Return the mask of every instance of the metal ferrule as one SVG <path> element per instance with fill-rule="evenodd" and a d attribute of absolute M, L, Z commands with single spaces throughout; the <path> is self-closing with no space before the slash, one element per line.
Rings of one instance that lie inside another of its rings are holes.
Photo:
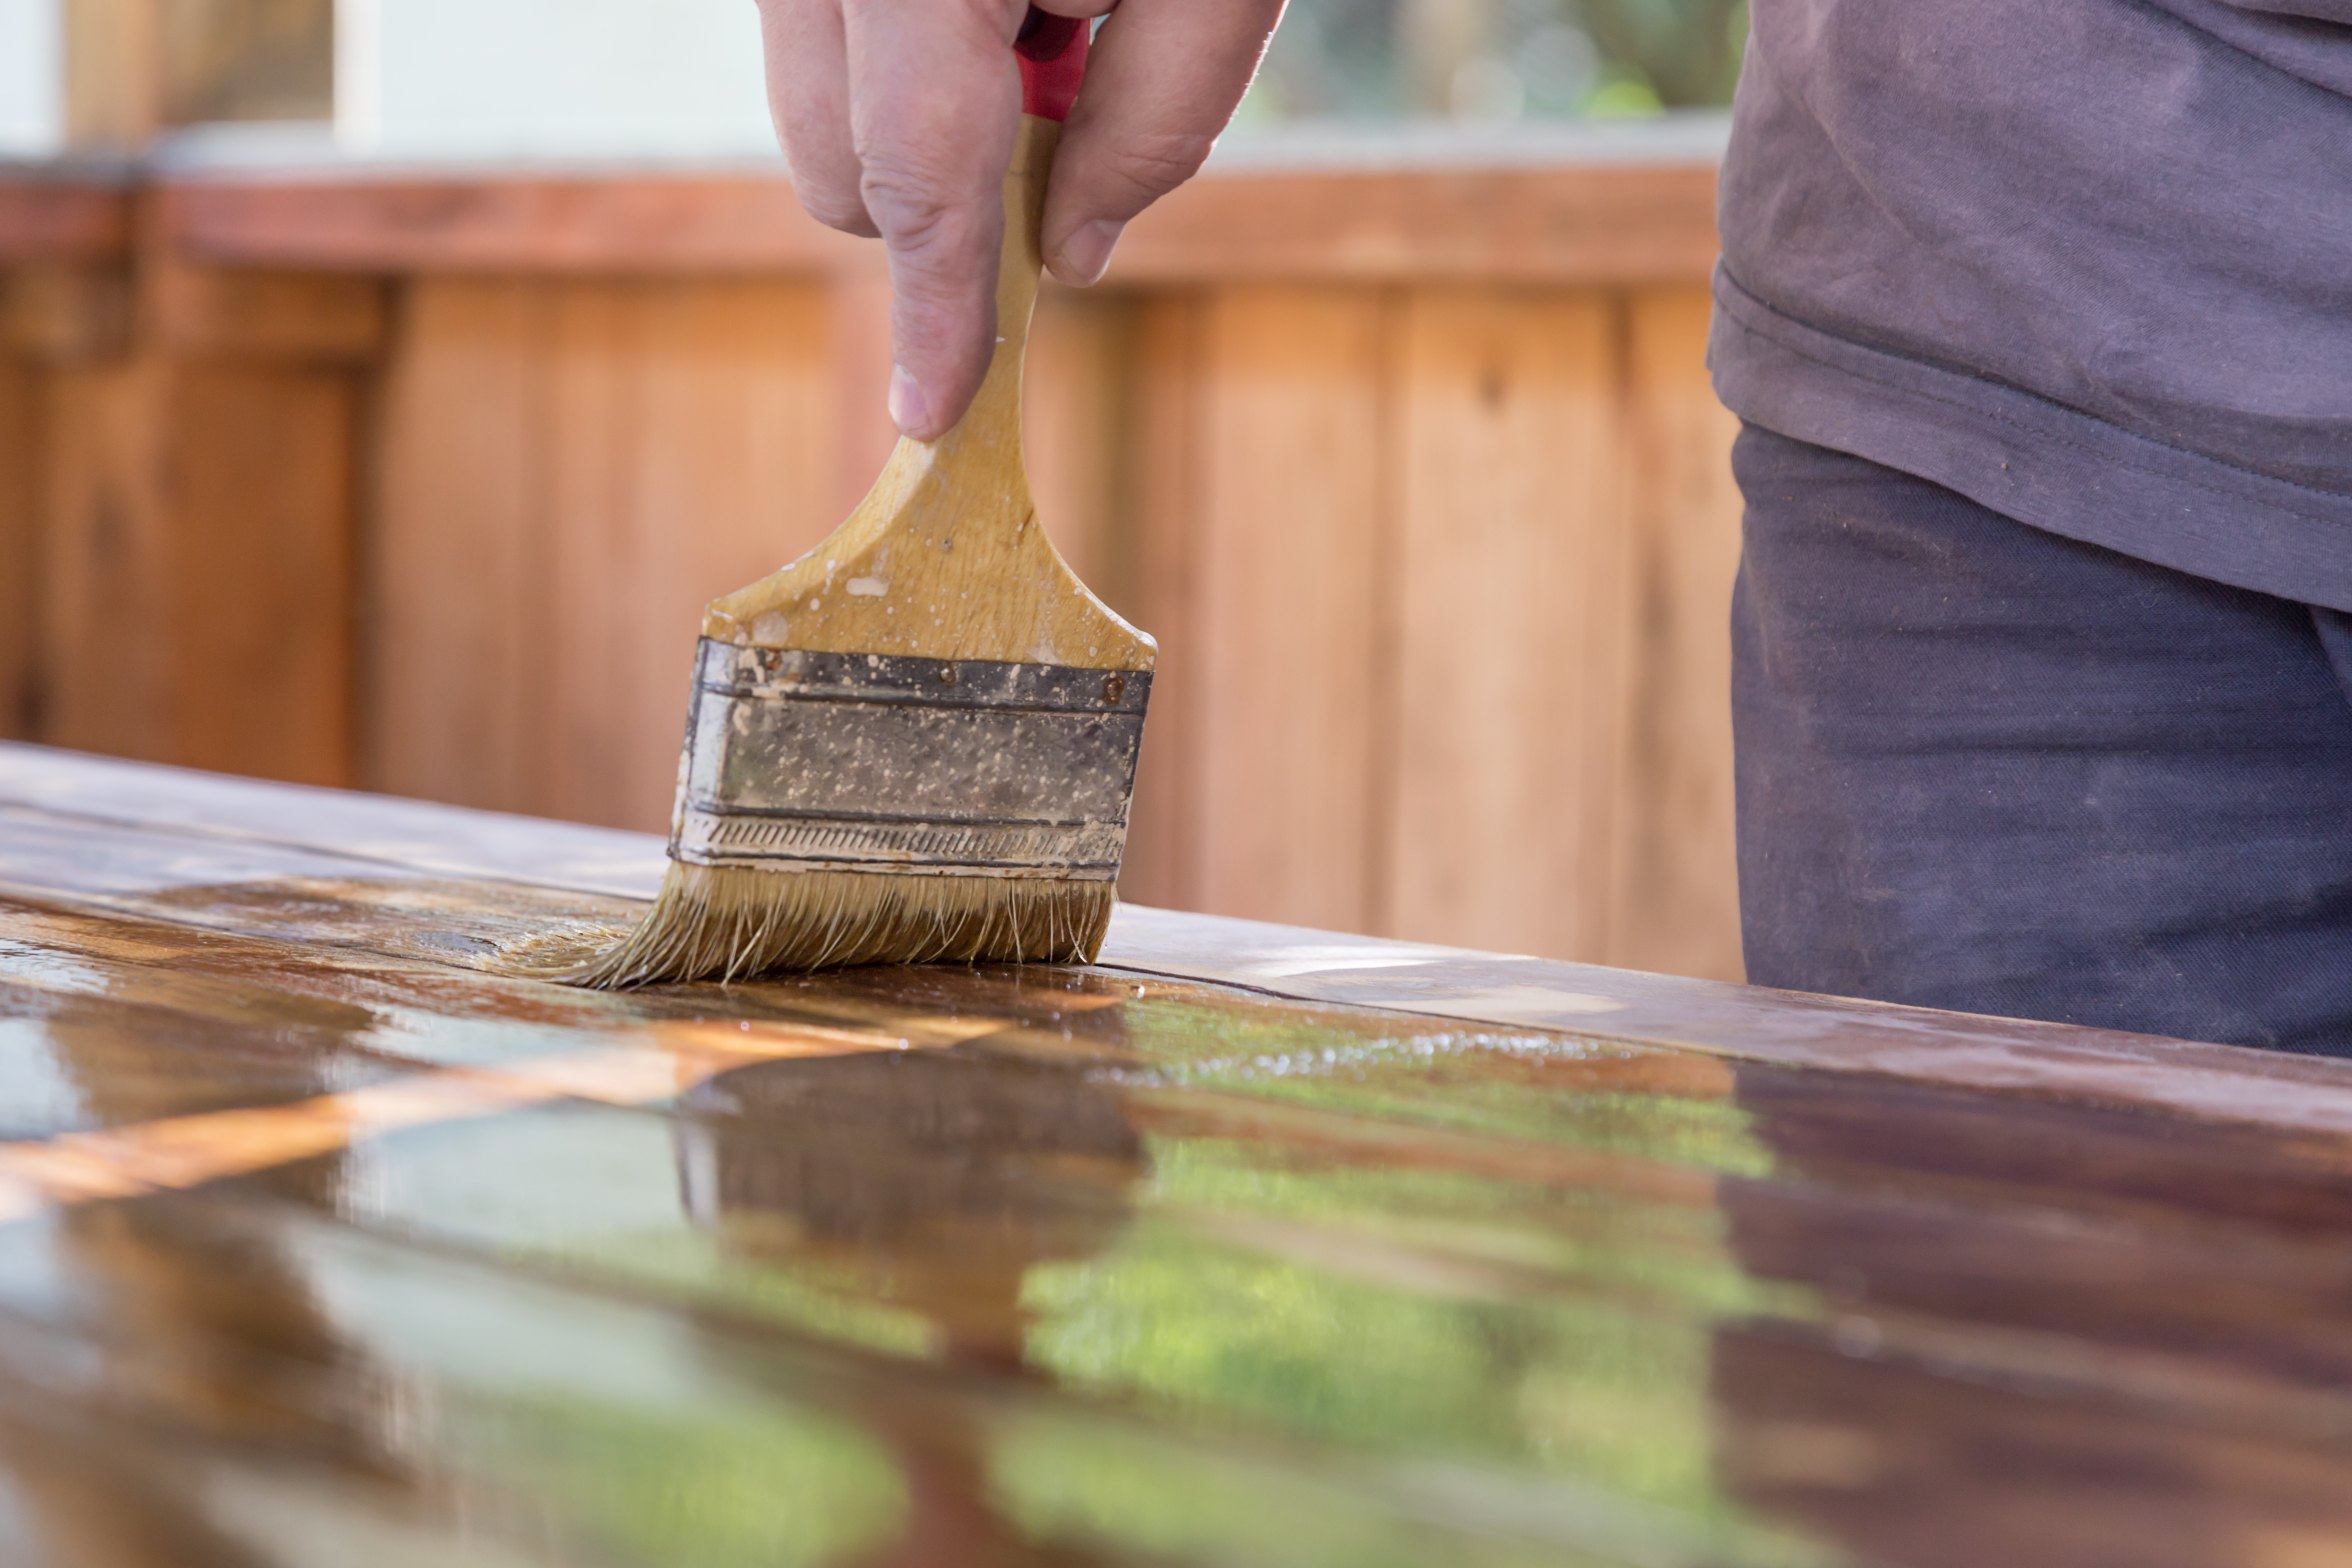
<path fill-rule="evenodd" d="M 1149 672 L 745 647 L 705 638 L 701 641 L 670 854 L 694 865 L 774 869 L 840 869 L 1113 881 L 1118 873 L 1150 685 Z"/>

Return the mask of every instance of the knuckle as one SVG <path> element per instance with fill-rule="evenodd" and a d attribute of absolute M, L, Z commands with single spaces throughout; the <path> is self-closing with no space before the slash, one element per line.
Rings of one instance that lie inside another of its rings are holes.
<path fill-rule="evenodd" d="M 1188 130 L 1155 132 L 1132 132 L 1114 140 L 1098 154 L 1103 174 L 1150 199 L 1190 179 L 1204 163 L 1213 144 L 1213 134 Z"/>
<path fill-rule="evenodd" d="M 979 240 L 981 226 L 969 205 L 950 198 L 936 177 L 910 174 L 886 164 L 868 163 L 860 184 L 864 208 L 895 248 L 916 253 L 955 248 Z"/>
<path fill-rule="evenodd" d="M 831 228 L 866 237 L 875 237 L 878 231 L 869 213 L 854 194 L 811 185 L 795 185 L 796 193 L 803 208 L 819 222 Z"/>

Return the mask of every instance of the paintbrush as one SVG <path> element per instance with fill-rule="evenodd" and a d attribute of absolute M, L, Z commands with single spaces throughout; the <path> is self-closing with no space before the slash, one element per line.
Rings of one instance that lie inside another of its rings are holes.
<path fill-rule="evenodd" d="M 1024 468 L 1020 420 L 1023 361 L 1040 271 L 1038 224 L 1052 155 L 1084 63 L 1087 26 L 1032 11 L 1020 45 L 1025 110 L 1004 192 L 1006 224 L 996 302 L 999 339 L 984 382 L 961 421 L 933 442 L 901 438 L 872 490 L 834 535 L 779 573 L 709 605 L 699 644 L 666 877 L 652 911 L 631 931 L 541 939 L 504 953 L 502 966 L 546 979 L 605 987 L 872 963 L 1091 962 L 1112 910 L 1156 646 L 1085 588 L 1039 527 Z"/>

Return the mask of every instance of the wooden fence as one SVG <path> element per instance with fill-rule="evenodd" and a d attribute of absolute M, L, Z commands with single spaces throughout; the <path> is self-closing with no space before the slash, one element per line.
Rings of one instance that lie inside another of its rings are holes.
<path fill-rule="evenodd" d="M 820 229 L 768 176 L 372 175 L 324 168 L 79 182 L 52 170 L 0 183 L 0 730 L 72 747 L 654 829 L 666 820 L 698 606 L 807 548 L 848 509 L 887 452 L 886 288 L 870 247 Z M 1046 293 L 1029 373 L 1030 447 L 1043 521 L 1082 574 L 1163 647 L 1124 889 L 1140 901 L 1702 975 L 1737 976 L 1725 617 L 1738 542 L 1729 434 L 1702 368 L 1714 175 L 1704 161 L 1410 170 L 1248 170 L 1202 179 L 1133 225 L 1105 286 Z"/>

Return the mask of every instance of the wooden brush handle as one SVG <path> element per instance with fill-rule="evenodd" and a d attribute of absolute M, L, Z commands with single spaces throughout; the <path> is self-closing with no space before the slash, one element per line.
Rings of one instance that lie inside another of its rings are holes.
<path fill-rule="evenodd" d="M 1157 652 L 1152 640 L 1108 610 L 1072 574 L 1038 526 L 1025 471 L 1021 435 L 1023 362 L 1041 271 L 1038 223 L 1059 129 L 1082 70 L 1087 28 L 1048 17 L 1028 35 L 1022 62 L 1025 109 L 1016 145 L 1004 186 L 1005 228 L 995 300 L 999 339 L 984 382 L 962 418 L 934 443 L 901 438 L 874 489 L 842 527 L 814 551 L 772 576 L 710 605 L 703 634 L 716 640 L 759 647 L 1136 670 L 1152 668 Z M 1065 47 L 1052 59 L 1035 59 L 1058 30 Z"/>
<path fill-rule="evenodd" d="M 940 438 L 943 445 L 966 427 L 985 426 L 983 446 L 992 452 L 1011 452 L 1017 473 L 1009 477 L 1026 491 L 1020 425 L 1023 370 L 1042 267 L 1040 235 L 1043 200 L 1061 129 L 1081 81 L 1090 30 L 1079 20 L 1051 16 L 1032 5 L 1021 26 L 1015 47 L 1023 86 L 1023 117 L 1003 191 L 1004 225 L 996 297 L 997 342 L 985 380 L 957 427 Z"/>

